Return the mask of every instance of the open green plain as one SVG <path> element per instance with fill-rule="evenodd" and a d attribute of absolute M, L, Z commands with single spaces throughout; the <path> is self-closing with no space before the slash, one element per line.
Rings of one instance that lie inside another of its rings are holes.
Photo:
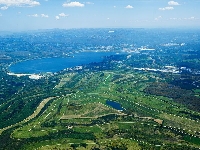
<path fill-rule="evenodd" d="M 137 72 L 130 68 L 125 70 L 119 69 L 104 71 L 84 71 L 77 73 L 66 72 L 58 75 L 59 81 L 53 90 L 58 91 L 73 91 L 69 94 L 64 94 L 53 97 L 50 103 L 45 103 L 35 110 L 33 114 L 23 121 L 14 125 L 9 128 L 5 128 L 2 134 L 11 128 L 11 133 L 10 137 L 18 143 L 21 143 L 21 149 L 31 150 L 34 149 L 42 150 L 69 149 L 128 149 L 132 150 L 143 149 L 195 149 L 200 148 L 200 114 L 196 111 L 192 111 L 185 106 L 175 102 L 170 98 L 162 96 L 148 94 L 145 90 L 147 86 L 154 82 L 165 83 L 164 79 L 160 78 L 158 74 L 150 72 Z M 106 104 L 107 99 L 120 103 L 124 110 L 119 111 Z"/>

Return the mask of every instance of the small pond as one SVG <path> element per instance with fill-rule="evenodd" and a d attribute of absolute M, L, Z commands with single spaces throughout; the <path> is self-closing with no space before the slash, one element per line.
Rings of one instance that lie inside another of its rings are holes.
<path fill-rule="evenodd" d="M 123 111 L 125 109 L 122 108 L 120 103 L 113 101 L 108 100 L 107 99 L 106 104 L 114 108 L 115 109 L 120 110 L 118 111 Z"/>

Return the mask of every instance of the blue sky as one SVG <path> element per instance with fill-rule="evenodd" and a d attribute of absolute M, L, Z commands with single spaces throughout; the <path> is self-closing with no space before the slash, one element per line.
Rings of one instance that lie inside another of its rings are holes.
<path fill-rule="evenodd" d="M 90 1 L 84 0 L 71 1 L 69 0 L 0 0 L 0 31 L 15 31 L 30 30 L 45 29 L 60 28 L 64 29 L 75 28 L 119 28 L 123 27 L 134 28 L 159 28 L 157 27 L 166 28 L 181 28 L 179 27 L 195 28 L 200 27 L 200 0 L 177 0 L 173 1 L 167 0 L 88 0 Z"/>

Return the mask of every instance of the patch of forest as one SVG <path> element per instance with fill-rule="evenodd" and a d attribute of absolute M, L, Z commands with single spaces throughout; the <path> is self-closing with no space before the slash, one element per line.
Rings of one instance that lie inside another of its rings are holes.
<path fill-rule="evenodd" d="M 193 91 L 180 88 L 179 86 L 175 86 L 175 85 L 163 82 L 154 82 L 156 83 L 152 83 L 147 87 L 144 90 L 145 93 L 153 95 L 164 96 L 170 98 L 171 98 L 176 102 L 183 104 L 189 108 L 193 110 L 200 111 L 200 107 L 199 109 L 200 103 L 200 98 L 195 96 Z"/>

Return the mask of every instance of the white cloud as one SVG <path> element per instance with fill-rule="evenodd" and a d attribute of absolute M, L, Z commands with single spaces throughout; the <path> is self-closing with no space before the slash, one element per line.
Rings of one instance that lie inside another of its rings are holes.
<path fill-rule="evenodd" d="M 64 13 L 60 13 L 58 16 L 63 17 L 65 17 L 70 16 Z"/>
<path fill-rule="evenodd" d="M 85 2 L 85 4 L 92 5 L 95 3 L 89 2 Z"/>
<path fill-rule="evenodd" d="M 128 5 L 124 8 L 131 9 L 134 7 L 130 5 Z"/>
<path fill-rule="evenodd" d="M 153 20 L 157 21 L 163 18 L 161 17 L 163 16 L 159 16 L 157 17 Z"/>
<path fill-rule="evenodd" d="M 4 6 L 0 8 L 2 10 L 7 10 L 8 8 L 8 6 Z"/>
<path fill-rule="evenodd" d="M 181 20 L 181 18 L 170 18 L 170 20 L 179 20 L 177 19 Z"/>
<path fill-rule="evenodd" d="M 38 14 L 35 14 L 31 15 L 27 15 L 30 17 L 39 17 L 39 15 Z"/>
<path fill-rule="evenodd" d="M 192 17 L 186 18 L 183 19 L 185 20 L 197 20 L 199 19 L 193 16 Z"/>
<path fill-rule="evenodd" d="M 169 18 L 172 20 L 181 20 L 181 18 Z"/>
<path fill-rule="evenodd" d="M 168 4 L 169 5 L 175 6 L 180 5 L 178 2 L 173 1 L 169 1 Z"/>
<path fill-rule="evenodd" d="M 48 18 L 49 16 L 45 14 L 37 15 L 39 14 L 33 14 L 31 15 L 27 15 L 30 17 L 37 17 Z M 20 14 L 22 12 L 17 12 Z"/>
<path fill-rule="evenodd" d="M 170 18 L 170 20 L 198 20 L 200 19 L 193 16 L 192 17 L 184 18 Z"/>
<path fill-rule="evenodd" d="M 167 10 L 173 10 L 175 8 L 171 7 L 165 7 L 163 8 L 159 8 L 159 10 L 164 10 L 162 11 Z"/>
<path fill-rule="evenodd" d="M 61 18 L 58 16 L 56 16 L 55 19 L 58 20 Z"/>
<path fill-rule="evenodd" d="M 162 11 L 169 10 L 173 10 L 175 8 L 171 6 L 174 6 L 181 5 L 177 2 L 173 1 L 169 1 L 168 4 L 169 6 L 161 8 L 158 9 L 160 10 L 164 10 Z"/>
<path fill-rule="evenodd" d="M 37 1 L 31 0 L 0 0 L 0 5 L 13 6 L 18 6 L 19 7 L 24 6 L 31 7 L 36 6 L 41 4 Z"/>
<path fill-rule="evenodd" d="M 50 16 L 43 14 L 41 14 L 41 17 L 48 18 Z"/>
<path fill-rule="evenodd" d="M 66 7 L 84 7 L 84 4 L 83 4 L 79 2 L 74 1 L 76 2 L 65 3 L 61 6 Z"/>

